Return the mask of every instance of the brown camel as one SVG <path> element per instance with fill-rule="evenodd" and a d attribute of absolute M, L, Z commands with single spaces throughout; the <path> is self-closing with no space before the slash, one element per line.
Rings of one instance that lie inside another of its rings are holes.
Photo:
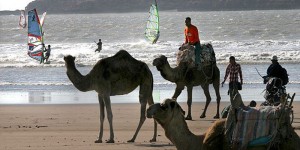
<path fill-rule="evenodd" d="M 150 106 L 147 110 L 147 118 L 154 118 L 162 127 L 165 131 L 166 137 L 175 145 L 178 150 L 217 150 L 215 149 L 224 150 L 230 150 L 234 149 L 229 146 L 229 142 L 226 140 L 225 133 L 225 120 L 219 120 L 215 121 L 211 127 L 204 134 L 200 135 L 196 135 L 191 132 L 188 127 L 184 117 L 184 113 L 182 109 L 179 104 L 175 101 L 171 99 L 167 99 L 161 104 L 155 104 Z M 271 149 L 280 150 L 284 149 L 295 150 L 300 146 L 299 137 L 294 130 L 290 137 L 292 138 L 286 139 L 281 139 L 282 143 L 277 148 L 271 147 Z M 248 147 L 247 150 L 267 150 L 269 146 L 254 146 L 252 147 Z"/>
<path fill-rule="evenodd" d="M 193 86 L 197 86 L 201 85 L 202 88 L 206 97 L 206 104 L 203 112 L 200 117 L 201 118 L 205 118 L 207 109 L 211 101 L 211 97 L 209 91 L 209 84 L 213 84 L 214 89 L 215 89 L 217 105 L 217 112 L 214 118 L 219 118 L 219 109 L 220 101 L 221 99 L 219 90 L 220 86 L 220 73 L 219 68 L 215 65 L 217 64 L 213 64 L 209 66 L 203 66 L 201 70 L 199 70 L 195 68 L 190 68 L 188 64 L 189 63 L 183 62 L 179 63 L 178 67 L 172 68 L 171 68 L 169 63 L 164 55 L 161 56 L 153 60 L 153 64 L 161 74 L 163 78 L 171 82 L 175 82 L 176 84 L 176 88 L 172 98 L 175 99 L 180 95 L 185 86 L 187 87 L 188 98 L 187 101 L 188 109 L 188 113 L 186 119 L 187 120 L 192 120 L 191 114 L 192 96 Z"/>
<path fill-rule="evenodd" d="M 69 55 L 69 56 L 64 57 L 65 63 L 67 70 L 67 75 L 70 80 L 77 89 L 84 92 L 94 90 L 98 93 L 98 98 L 100 109 L 100 129 L 98 138 L 94 143 L 102 143 L 103 131 L 103 124 L 105 116 L 104 107 L 106 108 L 110 129 L 110 137 L 107 143 L 114 143 L 114 139 L 113 124 L 112 125 L 113 117 L 110 96 L 128 94 L 139 86 L 140 87 L 139 94 L 139 101 L 141 105 L 140 112 L 140 120 L 138 126 L 134 135 L 128 142 L 134 142 L 139 131 L 143 124 L 146 119 L 146 107 L 147 103 L 150 105 L 154 103 L 152 95 L 153 87 L 153 78 L 152 74 L 150 70 L 146 64 L 133 58 L 126 50 L 121 50 L 114 55 L 114 56 L 103 59 L 97 62 L 93 68 L 88 74 L 84 76 L 76 69 L 74 61 L 75 61 L 75 57 Z M 156 141 L 157 129 L 157 125 L 154 120 L 154 137 L 149 141 L 153 142 Z"/>

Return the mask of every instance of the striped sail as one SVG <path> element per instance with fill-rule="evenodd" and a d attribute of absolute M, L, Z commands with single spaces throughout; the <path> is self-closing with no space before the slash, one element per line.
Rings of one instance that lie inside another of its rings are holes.
<path fill-rule="evenodd" d="M 152 4 L 150 8 L 149 15 L 147 22 L 146 28 L 145 31 L 145 35 L 146 39 L 150 41 L 152 44 L 156 43 L 160 35 L 159 26 L 159 16 L 158 11 L 157 4 L 156 0 L 155 0 L 155 4 Z"/>
<path fill-rule="evenodd" d="M 35 9 L 28 11 L 28 55 L 32 58 L 41 62 L 42 62 L 43 56 L 44 47 L 43 34 L 42 28 L 36 9 Z"/>

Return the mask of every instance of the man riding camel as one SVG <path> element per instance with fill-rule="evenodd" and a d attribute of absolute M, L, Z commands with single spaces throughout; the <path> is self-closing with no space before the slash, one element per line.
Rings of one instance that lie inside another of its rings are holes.
<path fill-rule="evenodd" d="M 195 66 L 198 67 L 200 66 L 200 59 L 201 49 L 199 36 L 197 27 L 191 24 L 191 19 L 190 17 L 186 17 L 185 23 L 186 25 L 184 32 L 185 36 L 185 40 L 184 44 L 188 44 L 187 43 L 191 45 L 195 46 Z"/>

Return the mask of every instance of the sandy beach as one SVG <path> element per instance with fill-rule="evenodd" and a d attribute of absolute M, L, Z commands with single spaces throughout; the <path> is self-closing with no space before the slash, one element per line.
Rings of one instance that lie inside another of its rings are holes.
<path fill-rule="evenodd" d="M 126 149 L 139 150 L 154 150 L 158 149 L 171 150 L 176 150 L 175 146 L 165 137 L 163 129 L 158 125 L 158 133 L 157 142 L 153 143 L 149 142 L 153 135 L 153 119 L 147 119 L 141 129 L 134 144 L 125 142 L 131 139 L 136 129 L 139 118 L 139 104 L 112 104 L 113 113 L 114 117 L 113 120 L 115 139 L 115 143 L 111 144 L 104 143 L 96 144 L 94 142 L 98 136 L 99 124 L 99 109 L 98 104 L 76 104 L 38 105 L 0 105 L 0 150 L 24 150 L 28 149 L 33 150 L 49 149 L 64 150 L 70 149 L 74 150 L 91 149 L 103 149 L 122 150 Z M 215 113 L 216 103 L 212 102 L 209 107 L 206 119 L 200 119 L 199 117 L 204 107 L 204 103 L 199 102 L 193 103 L 192 110 L 193 121 L 187 121 L 190 130 L 196 134 L 203 133 L 214 120 L 213 117 Z M 300 102 L 293 102 L 295 118 L 293 125 L 296 129 L 297 133 L 300 134 L 300 106 Z M 106 118 L 104 129 L 104 135 L 103 140 L 109 139 L 109 133 L 108 122 Z M 180 103 L 183 109 L 187 110 L 187 103 Z M 229 103 L 224 101 L 221 105 L 221 110 Z"/>

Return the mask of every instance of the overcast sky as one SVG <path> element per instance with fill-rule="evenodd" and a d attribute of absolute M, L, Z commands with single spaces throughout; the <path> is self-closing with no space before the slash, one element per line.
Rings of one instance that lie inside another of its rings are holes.
<path fill-rule="evenodd" d="M 33 0 L 0 0 L 0 11 L 7 10 L 18 10 L 16 9 L 22 10 L 22 9 L 24 10 L 27 5 L 28 4 L 32 1 L 35 1 Z"/>

